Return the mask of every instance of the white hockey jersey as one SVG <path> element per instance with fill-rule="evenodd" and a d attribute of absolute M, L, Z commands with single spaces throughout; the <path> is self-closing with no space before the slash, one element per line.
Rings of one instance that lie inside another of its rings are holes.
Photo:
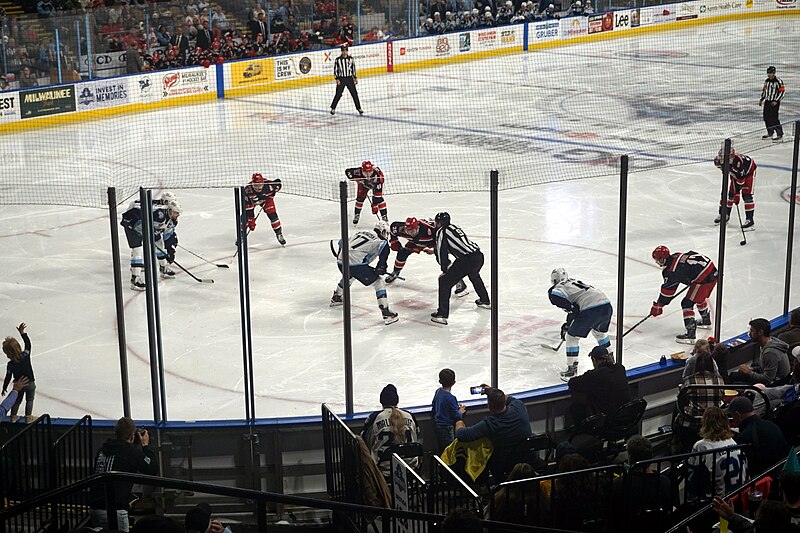
<path fill-rule="evenodd" d="M 349 262 L 350 266 L 361 265 L 368 265 L 388 246 L 388 242 L 378 237 L 376 233 L 371 231 L 358 231 L 349 242 Z M 337 256 L 337 263 L 342 264 L 342 241 L 339 239 L 339 252 Z"/>
<path fill-rule="evenodd" d="M 419 442 L 419 430 L 413 416 L 406 411 L 397 409 L 403 418 L 405 429 L 404 439 L 400 442 L 396 442 L 392 429 L 390 419 L 393 408 L 386 408 L 368 417 L 362 436 L 371 451 L 373 458 L 386 476 L 391 470 L 390 448 L 392 444 Z M 418 464 L 418 458 L 410 458 L 406 460 L 410 466 L 416 468 Z"/>
<path fill-rule="evenodd" d="M 551 303 L 567 311 L 573 311 L 577 310 L 582 311 L 606 304 L 610 304 L 608 297 L 601 291 L 581 281 L 570 278 L 553 286 L 548 292 Z"/>

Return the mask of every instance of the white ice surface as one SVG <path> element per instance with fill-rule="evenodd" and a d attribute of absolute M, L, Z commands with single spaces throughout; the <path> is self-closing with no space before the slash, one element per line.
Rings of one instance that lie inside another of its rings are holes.
<path fill-rule="evenodd" d="M 444 142 L 415 142 L 420 123 L 435 133 L 437 121 L 448 125 L 450 133 L 476 128 L 503 137 L 503 123 L 536 125 L 539 138 L 527 141 L 544 149 L 561 139 L 571 139 L 590 150 L 602 145 L 646 149 L 672 162 L 681 149 L 655 144 L 663 134 L 678 145 L 683 131 L 689 143 L 760 128 L 758 94 L 765 64 L 791 65 L 800 46 L 795 19 L 732 23 L 578 46 L 363 80 L 360 86 L 368 117 L 350 116 L 348 96 L 334 119 L 326 115 L 330 88 L 313 87 L 236 101 L 165 110 L 146 115 L 155 123 L 208 124 L 207 143 L 226 124 L 242 134 L 286 135 L 295 144 L 309 146 L 304 160 L 290 161 L 265 155 L 271 143 L 249 144 L 223 164 L 243 175 L 261 168 L 291 184 L 292 172 L 324 169 L 333 191 L 341 169 L 368 157 L 385 164 L 390 182 L 398 173 L 425 179 L 467 152 L 491 165 L 515 165 L 508 151 L 458 147 Z M 28 322 L 37 384 L 36 412 L 61 417 L 93 416 L 114 419 L 122 412 L 108 218 L 106 211 L 89 208 L 6 206 L 0 216 L 0 334 L 11 335 L 18 322 Z M 539 347 L 542 342 L 556 344 L 564 314 L 546 301 L 550 270 L 558 266 L 605 291 L 616 303 L 618 194 L 617 177 L 609 176 L 509 190 L 500 194 L 500 386 L 507 391 L 524 391 L 558 383 L 565 356 Z M 342 411 L 344 386 L 341 308 L 327 307 L 338 273 L 327 242 L 339 233 L 338 204 L 280 193 L 276 200 L 288 245 L 281 249 L 263 216 L 251 237 L 250 262 L 257 417 L 317 414 L 323 401 Z M 489 380 L 489 312 L 474 307 L 475 294 L 453 301 L 449 327 L 433 325 L 428 316 L 436 307 L 437 264 L 425 254 L 410 257 L 401 280 L 389 287 L 390 304 L 400 315 L 400 322 L 384 327 L 371 290 L 354 284 L 353 327 L 355 410 L 374 409 L 382 386 L 395 382 L 403 405 L 426 405 L 436 389 L 438 369 L 449 366 L 457 372 L 456 396 L 468 399 L 468 387 Z M 243 418 L 244 410 L 237 271 L 214 268 L 179 250 L 178 260 L 198 276 L 214 278 L 214 285 L 196 283 L 183 274 L 159 285 L 170 420 Z M 664 244 L 675 250 L 692 249 L 716 258 L 718 233 L 713 223 L 721 178 L 708 152 L 706 161 L 630 175 L 625 325 L 631 325 L 646 315 L 662 278 L 649 258 L 654 245 Z M 751 317 L 781 315 L 789 204 L 780 195 L 789 184 L 791 145 L 786 143 L 752 153 L 760 165 L 756 182 L 757 228 L 743 248 L 735 217 L 728 231 L 722 338 L 741 333 Z M 184 211 L 179 228 L 180 244 L 214 261 L 231 263 L 235 246 L 231 190 L 178 190 Z M 489 280 L 489 193 L 388 195 L 390 218 L 429 217 L 445 209 L 487 253 L 484 280 Z M 120 231 L 133 417 L 152 418 L 144 294 L 127 290 L 127 249 Z M 684 348 L 672 339 L 683 327 L 677 300 L 658 318 L 648 320 L 625 339 L 625 366 L 632 369 Z M 97 143 L 85 139 L 107 128 L 123 133 L 143 115 L 15 135 L 12 143 L 20 152 L 55 135 L 74 140 L 75 170 L 90 176 Z M 175 144 L 154 154 L 119 151 L 119 168 L 131 168 L 141 158 L 160 158 L 162 173 L 192 174 L 192 147 L 204 130 L 195 126 L 167 130 L 161 140 Z M 697 124 L 666 124 L 669 117 L 641 116 L 641 98 L 658 99 L 660 94 L 696 108 Z M 726 96 L 727 111 L 717 116 L 701 115 L 709 95 L 687 80 L 708 77 L 711 88 Z M 782 116 L 797 115 L 799 75 L 789 70 L 781 74 L 789 89 Z M 359 119 L 382 147 L 371 157 L 368 136 L 353 136 L 359 145 L 342 148 Z M 682 51 L 675 61 L 653 61 L 631 52 L 654 49 Z M 640 97 L 618 87 L 623 71 L 642 86 Z M 567 82 L 553 73 L 563 64 L 572 69 L 567 98 L 557 89 Z M 727 32 L 741 41 L 740 48 L 716 44 L 715 32 Z M 594 340 L 582 341 L 581 372 L 589 368 L 586 354 Z M 486 102 L 487 94 L 501 94 L 499 115 Z M 253 106 L 261 102 L 271 121 L 259 121 Z M 784 37 L 762 45 L 766 28 Z M 797 274 L 790 304 L 800 303 Z M 566 164 L 552 151 L 551 168 Z M 366 210 L 359 229 L 369 227 L 371 215 Z M 400 168 L 403 153 L 415 169 Z M 546 166 L 527 171 L 557 173 Z M 477 83 L 494 75 L 502 82 Z"/>

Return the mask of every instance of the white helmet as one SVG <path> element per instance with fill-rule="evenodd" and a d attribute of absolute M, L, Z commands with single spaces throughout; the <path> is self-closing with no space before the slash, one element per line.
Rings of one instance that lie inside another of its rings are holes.
<path fill-rule="evenodd" d="M 551 276 L 551 284 L 555 285 L 562 282 L 567 280 L 569 277 L 566 270 L 562 267 L 558 267 L 552 271 Z"/>
<path fill-rule="evenodd" d="M 177 199 L 175 194 L 173 192 L 169 191 L 163 191 L 160 197 L 160 201 L 165 205 L 169 202 Z"/>
<path fill-rule="evenodd" d="M 473 8 L 472 10 L 472 14 L 475 15 L 476 15 L 480 12 L 479 11 L 477 8 Z"/>
<path fill-rule="evenodd" d="M 165 203 L 166 208 L 172 213 L 180 215 L 182 212 L 182 207 L 178 201 L 174 199 L 172 199 Z"/>
<path fill-rule="evenodd" d="M 583 5 L 582 4 L 580 0 L 576 0 L 575 5 L 575 6 L 579 8 Z"/>
<path fill-rule="evenodd" d="M 388 239 L 390 235 L 390 227 L 388 223 L 382 220 L 377 222 L 374 227 L 374 230 L 379 237 L 383 239 Z"/>

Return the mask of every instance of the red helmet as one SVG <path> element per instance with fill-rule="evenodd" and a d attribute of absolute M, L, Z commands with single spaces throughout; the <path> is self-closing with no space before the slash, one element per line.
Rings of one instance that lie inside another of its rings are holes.
<path fill-rule="evenodd" d="M 266 181 L 261 173 L 255 172 L 257 173 L 253 173 L 252 178 L 252 183 L 263 183 Z"/>
<path fill-rule="evenodd" d="M 362 174 L 363 173 L 371 173 L 373 170 L 373 164 L 369 161 L 363 161 L 361 165 Z"/>
<path fill-rule="evenodd" d="M 404 225 L 406 230 L 418 230 L 419 226 L 419 220 L 414 217 L 411 217 L 407 218 Z"/>
<path fill-rule="evenodd" d="M 666 261 L 671 255 L 669 250 L 666 246 L 660 245 L 655 248 L 652 253 L 652 257 L 656 263 L 662 266 L 666 263 Z"/>

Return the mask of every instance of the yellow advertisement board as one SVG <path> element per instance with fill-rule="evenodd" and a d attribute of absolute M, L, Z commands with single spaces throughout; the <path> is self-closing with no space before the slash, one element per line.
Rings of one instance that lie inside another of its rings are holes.
<path fill-rule="evenodd" d="M 255 59 L 251 61 L 240 61 L 231 64 L 231 83 L 233 88 L 239 88 L 270 83 L 274 81 L 274 68 L 273 59 Z"/>

